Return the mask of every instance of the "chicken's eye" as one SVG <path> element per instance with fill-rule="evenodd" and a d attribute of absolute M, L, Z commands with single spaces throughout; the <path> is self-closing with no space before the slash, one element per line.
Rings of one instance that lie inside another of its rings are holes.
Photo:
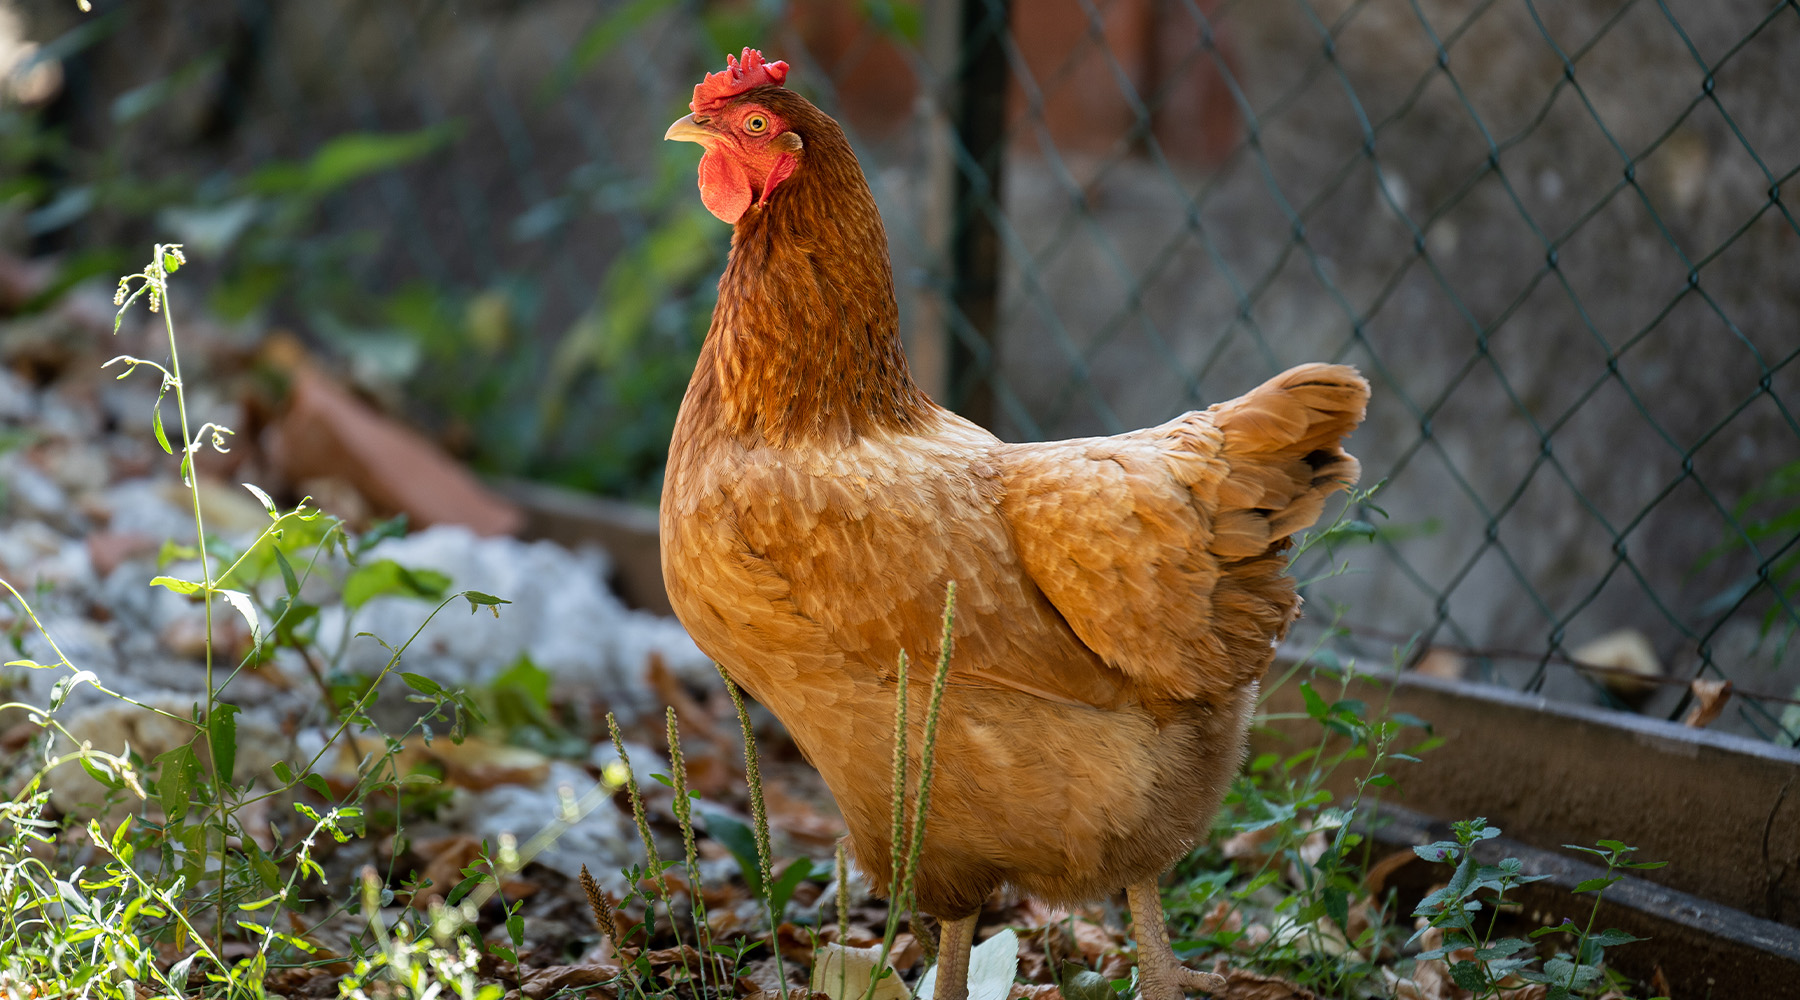
<path fill-rule="evenodd" d="M 752 114 L 745 120 L 744 125 L 745 130 L 751 134 L 759 134 L 765 131 L 768 126 L 768 120 L 763 114 Z"/>

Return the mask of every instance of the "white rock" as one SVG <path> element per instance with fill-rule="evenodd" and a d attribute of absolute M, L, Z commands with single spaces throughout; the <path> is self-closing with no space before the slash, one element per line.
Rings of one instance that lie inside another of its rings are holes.
<path fill-rule="evenodd" d="M 564 761 L 552 761 L 548 778 L 536 787 L 502 785 L 480 792 L 460 792 L 440 819 L 446 828 L 496 842 L 501 834 L 512 834 L 522 849 L 541 831 L 558 822 L 565 798 L 583 799 L 597 784 L 582 768 Z M 608 796 L 598 795 L 594 807 L 531 859 L 572 878 L 578 877 L 583 863 L 603 886 L 616 892 L 624 886 L 618 870 L 642 851 L 633 820 L 616 809 Z"/>
<path fill-rule="evenodd" d="M 710 664 L 675 621 L 626 608 L 605 584 L 606 558 L 596 550 L 575 553 L 551 543 L 480 537 L 461 527 L 441 526 L 380 544 L 365 560 L 389 558 L 406 567 L 438 570 L 452 579 L 452 591 L 475 590 L 513 602 L 500 607 L 498 619 L 484 607 L 472 615 L 464 602 L 453 603 L 433 619 L 406 652 L 405 669 L 427 674 L 443 683 L 480 683 L 506 670 L 524 653 L 555 678 L 561 694 L 575 688 L 600 693 L 621 710 L 649 707 L 652 696 L 642 686 L 648 655 L 658 652 L 671 669 L 685 676 L 712 676 Z M 355 614 L 350 632 L 369 632 L 397 646 L 413 633 L 433 606 L 413 599 L 377 598 Z M 344 666 L 365 671 L 378 670 L 392 654 L 374 641 L 361 638 L 344 649 Z M 333 638 L 342 632 L 346 611 L 336 606 L 322 611 L 320 634 L 328 656 L 338 651 Z"/>
<path fill-rule="evenodd" d="M 9 368 L 0 367 L 0 420 L 23 423 L 34 417 L 38 406 L 36 389 Z"/>

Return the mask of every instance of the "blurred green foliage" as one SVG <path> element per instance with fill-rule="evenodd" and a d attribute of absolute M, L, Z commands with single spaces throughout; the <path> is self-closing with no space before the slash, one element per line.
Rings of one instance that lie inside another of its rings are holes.
<path fill-rule="evenodd" d="M 555 191 L 499 227 L 511 242 L 491 249 L 501 263 L 473 279 L 418 277 L 379 263 L 394 220 L 343 216 L 366 184 L 401 182 L 467 151 L 467 119 L 409 131 L 342 131 L 292 159 L 257 159 L 207 171 L 178 148 L 147 158 L 128 154 L 169 110 L 218 74 L 224 55 L 204 51 L 110 99 L 108 149 L 77 149 L 43 107 L 0 106 L 0 220 L 13 219 L 13 240 L 53 250 L 58 272 L 52 288 L 24 308 L 40 311 L 86 278 L 117 273 L 125 256 L 113 246 L 135 246 L 149 238 L 181 240 L 194 258 L 208 313 L 249 333 L 287 326 L 332 358 L 352 380 L 402 404 L 412 418 L 484 474 L 536 478 L 634 499 L 654 499 L 677 408 L 710 316 L 730 234 L 694 197 L 695 150 L 655 148 L 649 172 L 594 160 L 574 168 Z M 761 42 L 784 12 L 782 3 L 722 4 L 661 0 L 629 0 L 596 17 L 532 91 L 538 105 L 563 96 L 573 83 L 671 23 L 694 34 L 699 51 L 719 52 Z M 546 238 L 582 216 L 624 219 L 618 245 L 602 247 L 591 300 L 570 322 L 548 307 L 547 278 L 524 267 L 506 269 L 507 248 Z M 85 21 L 45 48 L 64 58 L 133 30 L 117 10 Z M 905 3 L 883 2 L 884 21 L 908 21 Z M 674 7 L 693 16 L 658 20 Z"/>

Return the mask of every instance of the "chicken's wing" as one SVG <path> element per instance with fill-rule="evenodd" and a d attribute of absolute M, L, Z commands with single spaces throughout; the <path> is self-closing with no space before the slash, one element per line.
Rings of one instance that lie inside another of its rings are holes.
<path fill-rule="evenodd" d="M 1366 380 L 1348 367 L 1313 364 L 1292 369 L 1240 398 L 1140 431 L 1115 436 L 1010 446 L 1000 452 L 1006 488 L 1003 509 L 1025 570 L 1087 646 L 1138 683 L 1146 696 L 1174 699 L 1217 698 L 1260 674 L 1299 607 L 1281 555 L 1290 535 L 1317 520 L 1326 496 L 1355 482 L 1359 465 L 1338 444 L 1361 419 L 1369 394 Z"/>

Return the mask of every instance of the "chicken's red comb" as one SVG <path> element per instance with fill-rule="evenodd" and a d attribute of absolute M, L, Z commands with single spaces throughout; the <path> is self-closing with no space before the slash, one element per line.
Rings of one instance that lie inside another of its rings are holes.
<path fill-rule="evenodd" d="M 690 107 L 695 113 L 716 108 L 732 97 L 758 86 L 783 84 L 789 68 L 785 61 L 765 62 L 760 51 L 745 47 L 740 58 L 727 57 L 728 69 L 706 75 L 701 83 L 696 85 Z"/>

